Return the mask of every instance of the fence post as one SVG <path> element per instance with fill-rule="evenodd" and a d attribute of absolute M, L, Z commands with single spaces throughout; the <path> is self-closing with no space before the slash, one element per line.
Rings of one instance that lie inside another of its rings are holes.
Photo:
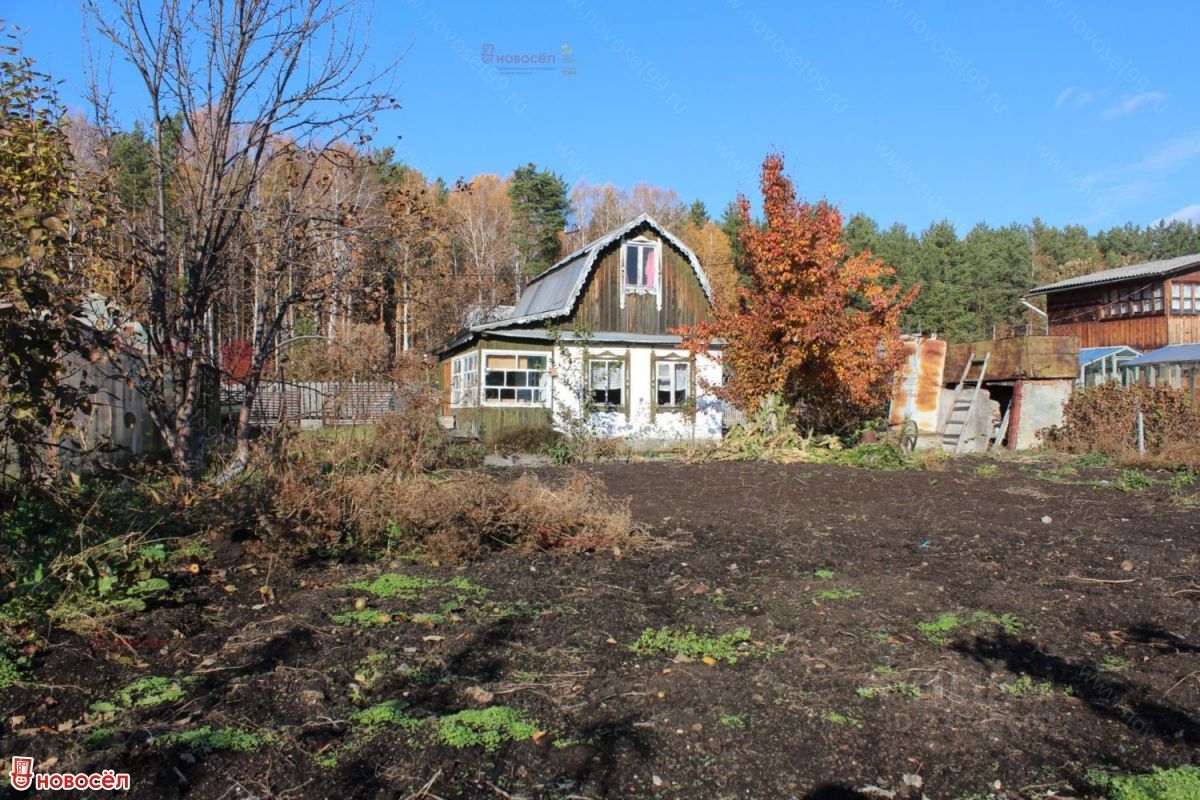
<path fill-rule="evenodd" d="M 1143 412 L 1139 408 L 1136 418 L 1138 450 L 1140 456 L 1144 456 L 1145 452 L 1144 429 L 1144 425 Z"/>

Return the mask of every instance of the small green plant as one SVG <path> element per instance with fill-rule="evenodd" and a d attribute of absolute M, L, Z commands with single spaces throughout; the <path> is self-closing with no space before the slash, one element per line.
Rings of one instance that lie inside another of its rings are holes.
<path fill-rule="evenodd" d="M 391 654 L 384 652 L 376 652 L 368 655 L 357 664 L 353 673 L 354 681 L 366 690 L 375 686 L 389 672 L 389 667 L 394 659 Z"/>
<path fill-rule="evenodd" d="M 719 719 L 717 723 L 725 727 L 737 730 L 741 730 L 746 728 L 746 722 L 742 716 L 735 714 L 724 714 Z"/>
<path fill-rule="evenodd" d="M 814 594 L 814 599 L 820 602 L 830 602 L 857 598 L 861 596 L 861 592 L 853 589 L 829 589 L 819 591 Z"/>
<path fill-rule="evenodd" d="M 991 463 L 981 464 L 974 469 L 974 473 L 977 477 L 984 478 L 992 478 L 998 473 L 999 469 L 998 465 Z"/>
<path fill-rule="evenodd" d="M 1109 800 L 1194 800 L 1200 797 L 1200 767 L 1184 766 L 1172 769 L 1155 769 L 1148 773 L 1136 775 L 1116 775 L 1093 769 L 1088 772 L 1088 779 L 1107 794 Z"/>
<path fill-rule="evenodd" d="M 112 738 L 119 732 L 118 728 L 111 726 L 102 726 L 93 729 L 86 734 L 83 739 L 84 745 L 90 749 L 97 749 L 107 745 Z"/>
<path fill-rule="evenodd" d="M 111 701 L 103 701 L 91 704 L 89 708 L 93 712 L 115 712 L 151 708 L 176 702 L 185 696 L 186 692 L 180 682 L 173 679 L 159 676 L 148 676 L 136 680 L 115 693 Z"/>
<path fill-rule="evenodd" d="M 1112 487 L 1124 492 L 1136 492 L 1151 487 L 1156 483 L 1155 479 L 1137 470 L 1128 469 L 1122 471 L 1117 479 L 1112 483 Z"/>
<path fill-rule="evenodd" d="M 1079 466 L 1086 467 L 1106 467 L 1111 465 L 1112 461 L 1107 455 L 1099 452 L 1088 452 L 1079 456 L 1076 460 Z"/>
<path fill-rule="evenodd" d="M 380 597 L 410 599 L 414 599 L 422 594 L 427 590 L 442 586 L 442 581 L 435 579 L 392 573 L 385 573 L 370 581 L 363 580 L 345 584 L 344 588 L 360 590 Z"/>
<path fill-rule="evenodd" d="M 349 716 L 350 721 L 369 729 L 389 725 L 394 725 L 409 728 L 414 728 L 421 725 L 422 721 L 407 715 L 406 710 L 410 705 L 402 699 L 393 699 L 353 712 Z"/>
<path fill-rule="evenodd" d="M 831 580 L 835 577 L 835 573 L 833 571 L 826 569 L 818 569 L 813 572 L 814 577 L 820 580 Z"/>
<path fill-rule="evenodd" d="M 866 698 L 878 698 L 894 694 L 916 699 L 922 696 L 920 689 L 914 684 L 906 682 L 896 682 L 880 687 L 859 687 L 855 692 L 860 696 Z"/>
<path fill-rule="evenodd" d="M 493 706 L 483 709 L 468 709 L 437 719 L 437 736 L 440 741 L 455 748 L 464 748 L 481 746 L 488 751 L 495 751 L 504 741 L 518 741 L 531 739 L 538 731 L 537 726 L 518 710 L 503 706 Z"/>
<path fill-rule="evenodd" d="M 21 682 L 23 677 L 16 661 L 10 658 L 4 650 L 0 648 L 0 692 L 4 691 L 12 686 Z"/>
<path fill-rule="evenodd" d="M 861 725 L 860 720 L 848 715 L 843 714 L 835 710 L 827 710 L 821 713 L 821 719 L 832 724 L 849 726 L 852 727 L 857 727 Z"/>
<path fill-rule="evenodd" d="M 1128 659 L 1114 655 L 1106 655 L 1099 662 L 1098 667 L 1100 671 L 1111 672 L 1118 672 L 1126 669 L 1129 665 Z"/>
<path fill-rule="evenodd" d="M 1004 692 L 1015 697 L 1022 697 L 1032 695 L 1043 697 L 1053 695 L 1053 684 L 1049 682 L 1034 682 L 1031 676 L 1023 675 L 1013 681 L 1000 684 L 1000 689 Z"/>
<path fill-rule="evenodd" d="M 971 622 L 978 624 L 987 624 L 998 625 L 1007 633 L 1014 635 L 1025 628 L 1025 624 L 1012 615 L 1008 614 L 997 615 L 984 611 L 975 611 L 971 617 Z"/>
<path fill-rule="evenodd" d="M 832 451 L 835 463 L 862 468 L 889 471 L 911 469 L 914 462 L 908 453 L 896 443 L 861 444 L 848 450 Z"/>
<path fill-rule="evenodd" d="M 187 731 L 167 734 L 159 738 L 159 743 L 164 747 L 179 746 L 201 754 L 205 754 L 222 751 L 248 752 L 275 741 L 273 736 L 261 734 L 241 728 L 228 728 L 214 729 L 207 725 Z"/>
<path fill-rule="evenodd" d="M 331 621 L 341 625 L 368 628 L 392 624 L 397 621 L 396 616 L 385 612 L 367 609 L 348 611 L 330 615 Z"/>
<path fill-rule="evenodd" d="M 917 623 L 917 629 L 931 644 L 943 645 L 947 643 L 951 634 L 963 625 L 963 621 L 957 615 L 950 613 L 943 613 L 936 619 L 932 621 Z"/>
<path fill-rule="evenodd" d="M 929 643 L 937 645 L 946 645 L 954 632 L 967 625 L 995 625 L 1001 627 L 1006 633 L 1015 634 L 1024 629 L 1026 625 L 1010 614 L 997 615 L 986 611 L 975 611 L 967 619 L 953 613 L 943 613 L 934 620 L 918 623 L 916 628 Z"/>
<path fill-rule="evenodd" d="M 739 657 L 759 656 L 766 657 L 773 653 L 775 649 L 753 643 L 750 629 L 742 628 L 718 636 L 701 634 L 692 628 L 673 629 L 666 626 L 658 629 L 647 629 L 631 647 L 634 652 L 641 654 L 664 653 L 681 655 L 694 659 L 705 659 L 732 664 L 736 663 Z"/>

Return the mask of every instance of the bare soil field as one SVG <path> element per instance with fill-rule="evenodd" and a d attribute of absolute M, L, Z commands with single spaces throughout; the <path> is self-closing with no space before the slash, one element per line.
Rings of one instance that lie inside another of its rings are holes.
<path fill-rule="evenodd" d="M 962 461 L 942 471 L 882 472 L 814 465 L 648 463 L 591 467 L 651 532 L 653 544 L 633 552 L 496 557 L 464 567 L 420 565 L 404 560 L 295 566 L 229 538 L 179 568 L 177 600 L 126 619 L 108 635 L 90 639 L 56 630 L 30 680 L 0 696 L 3 753 L 36 756 L 40 768 L 83 773 L 110 768 L 131 773 L 134 798 L 779 798 L 1011 798 L 1100 796 L 1087 776 L 1095 768 L 1131 772 L 1200 763 L 1200 529 L 1197 512 L 1169 486 L 1092 485 L 1051 465 Z"/>

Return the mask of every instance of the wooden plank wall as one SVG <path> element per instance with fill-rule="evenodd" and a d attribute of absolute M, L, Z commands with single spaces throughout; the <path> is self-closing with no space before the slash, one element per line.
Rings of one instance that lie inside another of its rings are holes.
<path fill-rule="evenodd" d="M 602 254 L 585 289 L 574 318 L 583 328 L 593 331 L 618 331 L 642 334 L 668 334 L 671 329 L 712 319 L 711 308 L 699 281 L 687 260 L 667 242 L 663 242 L 662 287 L 662 310 L 657 309 L 657 298 L 651 294 L 625 296 L 625 309 L 620 308 L 623 281 L 620 246 L 613 244 Z M 659 239 L 652 231 L 643 231 L 645 238 Z M 571 329 L 576 322 L 570 321 L 563 324 L 563 329 Z"/>
<path fill-rule="evenodd" d="M 1095 347 L 1125 345 L 1144 351 L 1161 347 L 1168 343 L 1168 317 L 1161 315 L 1156 316 L 1136 317 L 1090 322 L 1080 322 L 1065 324 L 1051 322 L 1049 328 L 1051 335 L 1062 336 L 1074 336 L 1078 338 L 1080 347 Z M 1181 318 L 1170 318 L 1176 320 Z"/>

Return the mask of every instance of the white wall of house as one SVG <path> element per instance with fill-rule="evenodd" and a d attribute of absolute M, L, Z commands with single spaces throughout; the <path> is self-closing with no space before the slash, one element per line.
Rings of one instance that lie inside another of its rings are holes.
<path fill-rule="evenodd" d="M 594 435 L 662 443 L 719 440 L 722 434 L 722 403 L 708 387 L 719 386 L 722 374 L 720 364 L 705 355 L 697 356 L 694 361 L 684 349 L 590 345 L 561 347 L 554 355 L 553 404 L 555 423 L 560 429 L 568 428 L 572 421 L 581 419 L 584 396 L 591 391 L 585 366 L 589 359 L 611 358 L 622 363 L 629 374 L 622 376 L 622 408 L 618 410 L 598 410 L 591 413 L 587 423 Z M 660 363 L 685 363 L 689 365 L 688 400 L 685 408 L 675 409 L 655 404 L 657 390 L 655 362 Z"/>

